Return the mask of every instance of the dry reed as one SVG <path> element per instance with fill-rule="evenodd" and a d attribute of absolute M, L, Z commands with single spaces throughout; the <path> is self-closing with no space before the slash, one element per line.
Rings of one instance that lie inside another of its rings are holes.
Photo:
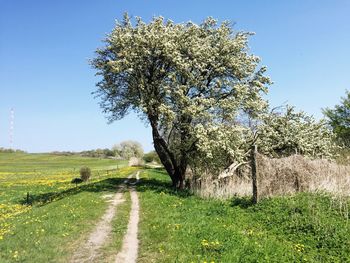
<path fill-rule="evenodd" d="M 294 155 L 289 157 L 271 159 L 258 153 L 257 157 L 258 181 L 258 193 L 261 198 L 266 197 L 295 194 L 297 192 L 326 192 L 338 197 L 350 196 L 350 166 L 340 165 L 332 161 L 321 159 L 312 160 L 308 158 L 298 155 Z M 237 170 L 229 177 L 220 180 L 215 178 L 209 174 L 204 174 L 199 179 L 195 179 L 189 172 L 187 178 L 188 185 L 193 192 L 202 197 L 228 198 L 235 196 L 246 196 L 252 195 L 252 186 L 250 166 L 247 165 Z"/>

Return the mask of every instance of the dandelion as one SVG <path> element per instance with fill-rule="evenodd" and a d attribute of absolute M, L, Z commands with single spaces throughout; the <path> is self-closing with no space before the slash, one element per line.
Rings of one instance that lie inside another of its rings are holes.
<path fill-rule="evenodd" d="M 303 252 L 305 250 L 305 246 L 302 244 L 298 244 L 300 243 L 294 245 L 294 249 L 299 252 Z"/>
<path fill-rule="evenodd" d="M 204 238 L 201 242 L 201 244 L 202 248 L 208 250 L 217 251 L 221 249 L 222 247 L 219 241 L 218 240 L 214 241 L 209 241 L 205 239 Z"/>
<path fill-rule="evenodd" d="M 204 238 L 201 242 L 201 245 L 204 247 L 208 247 L 209 246 L 209 242 L 205 239 Z"/>

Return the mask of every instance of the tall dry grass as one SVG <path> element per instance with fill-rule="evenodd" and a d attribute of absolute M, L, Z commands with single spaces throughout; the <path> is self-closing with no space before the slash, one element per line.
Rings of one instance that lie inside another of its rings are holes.
<path fill-rule="evenodd" d="M 258 193 L 261 198 L 267 197 L 293 194 L 297 192 L 326 192 L 339 197 L 346 197 L 350 196 L 350 166 L 340 165 L 332 161 L 321 159 L 312 160 L 300 155 L 295 155 L 288 157 L 271 159 L 258 153 L 257 158 L 257 166 L 258 172 L 257 176 L 258 184 Z M 201 177 L 196 179 L 191 173 L 188 173 L 187 180 L 190 189 L 196 194 L 202 197 L 228 198 L 235 196 L 246 196 L 252 195 L 251 169 L 249 165 L 246 165 L 237 170 L 230 176 L 219 180 L 208 174 L 203 174 Z"/>
<path fill-rule="evenodd" d="M 341 196 L 350 196 L 350 166 L 340 165 L 334 162 L 324 159 L 318 159 L 314 160 L 298 155 L 294 155 L 289 157 L 276 159 L 271 159 L 259 154 L 257 155 L 258 172 L 258 188 L 262 197 L 267 197 L 277 195 L 281 195 L 292 194 L 296 192 L 315 192 L 319 191 Z"/>
<path fill-rule="evenodd" d="M 209 173 L 204 173 L 197 179 L 190 170 L 186 174 L 186 183 L 190 190 L 195 194 L 203 198 L 215 198 L 224 199 L 229 198 L 235 196 L 245 196 L 252 195 L 252 184 L 250 168 L 249 166 L 244 166 L 239 169 L 235 171 L 232 175 L 221 179 L 217 179 L 216 177 Z"/>

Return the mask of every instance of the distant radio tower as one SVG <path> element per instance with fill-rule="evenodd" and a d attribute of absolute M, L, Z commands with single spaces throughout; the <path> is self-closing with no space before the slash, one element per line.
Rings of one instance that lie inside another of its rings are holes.
<path fill-rule="evenodd" d="M 9 136 L 10 142 L 10 148 L 13 149 L 14 135 L 14 110 L 15 109 L 11 108 L 10 113 L 10 129 L 9 134 L 10 132 Z"/>

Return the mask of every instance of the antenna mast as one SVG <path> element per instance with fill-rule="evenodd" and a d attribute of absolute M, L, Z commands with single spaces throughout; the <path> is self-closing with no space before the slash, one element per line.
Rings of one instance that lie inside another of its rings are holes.
<path fill-rule="evenodd" d="M 14 110 L 15 109 L 11 108 L 10 113 L 10 128 L 9 133 L 10 145 L 10 149 L 13 149 L 14 133 Z"/>

